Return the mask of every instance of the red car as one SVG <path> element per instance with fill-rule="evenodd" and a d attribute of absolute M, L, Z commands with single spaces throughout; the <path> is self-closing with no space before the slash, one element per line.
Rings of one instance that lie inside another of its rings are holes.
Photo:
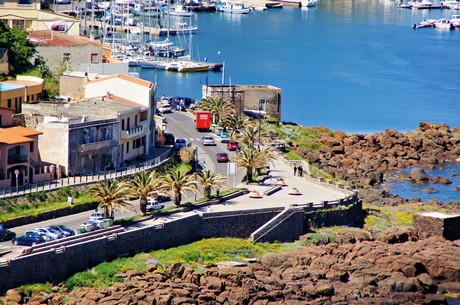
<path fill-rule="evenodd" d="M 239 147 L 238 142 L 234 141 L 229 141 L 227 144 L 227 149 L 230 151 L 236 151 L 238 148 Z"/>
<path fill-rule="evenodd" d="M 217 156 L 217 162 L 228 162 L 229 160 L 228 154 L 226 153 L 218 153 Z"/>

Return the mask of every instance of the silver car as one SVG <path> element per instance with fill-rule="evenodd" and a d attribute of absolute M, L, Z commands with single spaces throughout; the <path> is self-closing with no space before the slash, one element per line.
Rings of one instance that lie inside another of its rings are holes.
<path fill-rule="evenodd" d="M 205 146 L 213 146 L 215 145 L 214 138 L 211 136 L 204 136 L 202 139 L 202 145 Z"/>

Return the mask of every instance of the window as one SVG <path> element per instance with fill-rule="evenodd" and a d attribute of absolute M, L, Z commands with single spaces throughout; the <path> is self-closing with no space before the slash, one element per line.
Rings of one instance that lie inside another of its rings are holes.
<path fill-rule="evenodd" d="M 17 5 L 32 5 L 34 0 L 17 0 Z"/>
<path fill-rule="evenodd" d="M 17 19 L 12 21 L 12 27 L 14 28 L 21 29 L 25 29 L 25 21 L 23 20 L 19 20 Z"/>
<path fill-rule="evenodd" d="M 98 63 L 99 61 L 99 57 L 98 53 L 91 53 L 91 63 Z"/>
<path fill-rule="evenodd" d="M 63 53 L 63 61 L 65 62 L 69 62 L 70 60 L 70 53 Z"/>
<path fill-rule="evenodd" d="M 127 142 L 126 145 L 126 153 L 129 153 L 129 142 Z"/>
<path fill-rule="evenodd" d="M 126 120 L 122 119 L 122 124 L 121 129 L 124 130 L 125 126 L 125 121 Z"/>
<path fill-rule="evenodd" d="M 34 152 L 34 142 L 30 142 L 30 152 Z"/>
<path fill-rule="evenodd" d="M 5 0 L 0 0 L 0 5 L 4 5 L 5 4 Z"/>
<path fill-rule="evenodd" d="M 259 111 L 265 111 L 266 107 L 266 100 L 264 99 L 259 99 L 259 103 L 258 108 Z"/>
<path fill-rule="evenodd" d="M 130 130 L 130 119 L 128 116 L 127 121 L 127 130 Z"/>
<path fill-rule="evenodd" d="M 11 108 L 12 108 L 12 100 L 10 99 L 8 99 L 7 104 L 8 102 L 8 106 L 6 107 Z"/>
<path fill-rule="evenodd" d="M 135 118 L 134 125 L 137 126 L 138 116 L 139 115 L 135 115 Z"/>

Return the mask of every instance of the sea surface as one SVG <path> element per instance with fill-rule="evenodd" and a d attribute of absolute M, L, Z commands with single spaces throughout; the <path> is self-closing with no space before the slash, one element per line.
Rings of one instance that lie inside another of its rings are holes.
<path fill-rule="evenodd" d="M 375 133 L 390 128 L 403 132 L 416 129 L 421 121 L 436 123 L 446 123 L 450 126 L 460 126 L 460 90 L 458 82 L 460 67 L 459 53 L 460 43 L 460 30 L 453 31 L 428 28 L 415 30 L 410 27 L 424 19 L 449 17 L 460 12 L 453 10 L 421 10 L 399 9 L 396 1 L 376 0 L 320 0 L 316 8 L 287 7 L 242 15 L 235 15 L 219 13 L 195 13 L 191 23 L 200 28 L 192 38 L 192 56 L 196 59 L 225 63 L 224 78 L 221 72 L 183 73 L 148 70 L 140 70 L 140 77 L 158 83 L 157 96 L 186 96 L 201 99 L 201 86 L 207 83 L 217 85 L 222 83 L 222 77 L 225 84 L 249 84 L 272 85 L 282 89 L 282 120 L 301 124 L 305 126 L 324 126 L 349 133 Z M 189 41 L 181 37 L 180 42 Z M 180 20 L 172 19 L 171 24 Z M 190 22 L 188 18 L 182 21 Z"/>
<path fill-rule="evenodd" d="M 460 73 L 460 28 L 452 31 L 432 28 L 412 29 L 412 25 L 428 18 L 447 18 L 460 12 L 453 10 L 421 10 L 399 9 L 397 1 L 377 0 L 319 0 L 317 8 L 286 7 L 243 15 L 235 15 L 219 13 L 195 13 L 191 22 L 200 28 L 192 38 L 192 55 L 195 59 L 226 63 L 224 72 L 181 73 L 151 70 L 134 69 L 141 77 L 158 84 L 156 96 L 184 96 L 198 99 L 202 97 L 201 86 L 207 84 L 273 85 L 282 89 L 282 102 L 281 117 L 284 122 L 293 122 L 306 126 L 325 126 L 333 130 L 340 130 L 350 133 L 369 133 L 382 132 L 389 128 L 403 132 L 415 130 L 421 121 L 447 124 L 451 127 L 460 127 L 460 90 L 458 80 Z M 434 198 L 444 201 L 460 200 L 460 191 L 453 191 L 453 187 L 459 185 L 458 178 L 452 178 L 450 173 L 441 171 L 435 175 L 448 176 L 454 183 L 447 186 L 437 185 L 424 187 L 434 187 L 436 193 L 424 193 L 422 187 L 407 183 L 393 183 L 390 187 L 392 192 L 407 198 L 420 198 L 424 201 Z M 177 44 L 189 44 L 190 37 L 175 37 Z M 453 165 L 453 172 L 460 174 L 460 165 Z M 170 19 L 171 24 L 181 21 L 191 21 L 187 19 Z"/>

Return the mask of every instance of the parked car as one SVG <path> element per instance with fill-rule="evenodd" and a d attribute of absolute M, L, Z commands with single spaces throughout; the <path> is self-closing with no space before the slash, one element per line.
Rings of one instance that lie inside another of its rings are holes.
<path fill-rule="evenodd" d="M 164 135 L 165 141 L 164 145 L 174 145 L 175 143 L 175 136 L 171 133 L 165 133 Z"/>
<path fill-rule="evenodd" d="M 99 229 L 99 227 L 96 221 L 90 221 L 92 220 L 88 221 L 87 222 L 80 225 L 80 228 L 87 232 L 93 231 Z"/>
<path fill-rule="evenodd" d="M 176 138 L 175 141 L 174 148 L 177 149 L 185 148 L 185 147 L 189 146 L 189 142 L 188 144 L 185 138 Z"/>
<path fill-rule="evenodd" d="M 202 139 L 202 145 L 205 146 L 213 146 L 215 145 L 214 138 L 211 136 L 204 136 Z"/>
<path fill-rule="evenodd" d="M 228 136 L 229 135 L 225 132 L 221 132 L 220 135 L 220 139 L 221 143 L 228 143 L 230 139 Z"/>
<path fill-rule="evenodd" d="M 52 225 L 49 227 L 56 231 L 60 231 L 63 235 L 64 237 L 73 236 L 75 235 L 75 232 L 69 228 L 64 225 Z"/>
<path fill-rule="evenodd" d="M 0 242 L 7 240 L 11 240 L 15 238 L 17 234 L 7 229 L 0 229 Z"/>
<path fill-rule="evenodd" d="M 234 151 L 238 150 L 239 146 L 238 142 L 234 141 L 228 141 L 227 145 L 227 149 L 230 151 Z"/>
<path fill-rule="evenodd" d="M 195 101 L 193 98 L 192 98 L 176 96 L 177 97 L 172 98 L 172 103 L 177 103 L 175 104 L 183 103 L 186 107 L 190 107 L 191 104 L 196 102 Z"/>
<path fill-rule="evenodd" d="M 160 202 L 153 199 L 148 199 L 146 207 L 146 211 L 148 212 L 152 212 L 158 210 L 160 210 L 164 208 L 164 204 L 160 203 Z"/>
<path fill-rule="evenodd" d="M 15 245 L 33 246 L 39 244 L 44 243 L 45 239 L 37 232 L 32 232 L 28 231 L 23 235 L 12 239 L 12 243 Z"/>
<path fill-rule="evenodd" d="M 158 201 L 159 202 L 164 202 L 171 201 L 171 197 L 168 195 L 157 195 L 159 196 L 154 196 L 154 200 Z"/>
<path fill-rule="evenodd" d="M 176 105 L 176 110 L 179 111 L 186 111 L 186 108 L 185 103 L 184 105 L 181 101 L 180 103 Z"/>
<path fill-rule="evenodd" d="M 170 104 L 164 104 L 157 108 L 159 109 L 157 110 L 159 110 L 161 114 L 168 113 L 172 113 L 172 108 Z"/>
<path fill-rule="evenodd" d="M 106 215 L 102 212 L 96 212 L 94 213 L 93 213 L 87 218 L 91 221 L 95 221 L 102 220 L 106 218 Z"/>
<path fill-rule="evenodd" d="M 228 162 L 229 160 L 228 154 L 226 153 L 217 153 L 217 162 Z"/>
<path fill-rule="evenodd" d="M 45 228 L 37 228 L 34 230 L 41 232 L 42 232 L 49 235 L 53 237 L 53 239 L 58 239 L 63 237 L 63 234 L 59 231 L 57 231 L 49 227 Z"/>
<path fill-rule="evenodd" d="M 40 231 L 34 230 L 30 230 L 23 233 L 26 235 L 35 234 L 39 234 L 45 241 L 46 242 L 51 241 L 55 239 L 54 237 L 46 233 Z"/>

